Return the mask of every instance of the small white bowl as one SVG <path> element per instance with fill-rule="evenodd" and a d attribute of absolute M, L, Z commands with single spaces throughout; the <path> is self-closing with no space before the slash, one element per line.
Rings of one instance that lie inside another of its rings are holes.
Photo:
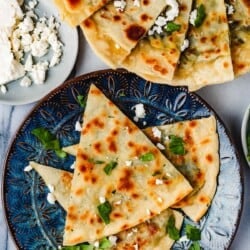
<path fill-rule="evenodd" d="M 241 139 L 244 155 L 247 162 L 250 167 L 250 162 L 247 158 L 248 153 L 247 148 L 247 127 L 250 126 L 250 121 L 248 126 L 248 122 L 250 118 L 250 104 L 247 108 L 243 117 L 241 129 Z"/>

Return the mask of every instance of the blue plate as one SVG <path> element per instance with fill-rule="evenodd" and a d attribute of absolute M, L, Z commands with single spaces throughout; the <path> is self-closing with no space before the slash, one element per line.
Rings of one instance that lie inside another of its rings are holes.
<path fill-rule="evenodd" d="M 204 249 L 222 249 L 229 248 L 237 228 L 241 212 L 243 187 L 242 186 L 241 169 L 236 151 L 222 122 L 214 112 L 200 97 L 193 93 L 189 93 L 187 89 L 182 87 L 172 87 L 164 85 L 153 84 L 131 73 L 120 70 L 116 71 L 104 70 L 85 75 L 67 82 L 52 92 L 39 103 L 24 121 L 17 133 L 13 141 L 6 159 L 3 186 L 3 194 L 6 216 L 10 230 L 19 249 L 54 249 L 61 245 L 65 219 L 65 212 L 58 204 L 52 205 L 47 202 L 46 198 L 48 190 L 41 178 L 34 171 L 24 172 L 23 170 L 31 160 L 63 169 L 69 170 L 74 158 L 69 156 L 65 159 L 60 159 L 51 151 L 46 151 L 31 133 L 34 128 L 41 127 L 47 128 L 55 133 L 64 147 L 78 142 L 80 134 L 74 130 L 76 121 L 80 119 L 84 110 L 78 105 L 77 95 L 87 95 L 90 84 L 94 83 L 112 100 L 118 105 L 125 114 L 132 119 L 133 115 L 132 107 L 138 103 L 143 103 L 146 110 L 146 118 L 138 123 L 139 127 L 158 125 L 183 120 L 205 117 L 212 114 L 216 116 L 220 145 L 220 170 L 216 195 L 208 212 L 197 225 L 202 230 L 201 245 Z M 191 243 L 187 241 L 177 241 L 172 249 L 188 249 Z M 187 217 L 184 223 L 190 223 Z"/>

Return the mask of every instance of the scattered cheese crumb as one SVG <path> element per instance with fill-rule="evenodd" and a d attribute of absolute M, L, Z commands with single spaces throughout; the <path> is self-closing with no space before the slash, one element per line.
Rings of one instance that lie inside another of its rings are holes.
<path fill-rule="evenodd" d="M 152 130 L 153 136 L 156 138 L 161 138 L 161 134 L 162 134 L 160 130 L 156 127 L 153 127 Z"/>
<path fill-rule="evenodd" d="M 165 146 L 163 144 L 159 143 L 156 144 L 156 145 L 160 150 L 164 150 L 165 148 Z"/>
<path fill-rule="evenodd" d="M 75 131 L 77 131 L 81 132 L 82 128 L 81 124 L 78 120 L 75 124 Z"/>
<path fill-rule="evenodd" d="M 105 197 L 101 196 L 99 198 L 100 203 L 104 203 L 106 201 Z"/>
<path fill-rule="evenodd" d="M 26 172 L 28 172 L 32 170 L 33 168 L 29 165 L 25 167 L 24 170 Z"/>
<path fill-rule="evenodd" d="M 133 108 L 135 112 L 135 115 L 134 120 L 137 121 L 142 118 L 145 118 L 146 114 L 144 107 L 145 106 L 141 103 L 137 104 L 133 107 Z"/>
<path fill-rule="evenodd" d="M 112 245 L 116 245 L 116 243 L 118 239 L 118 237 L 113 235 L 109 236 L 108 238 Z"/>
<path fill-rule="evenodd" d="M 5 85 L 1 85 L 1 92 L 4 94 L 8 93 L 6 92 L 8 91 L 6 86 Z"/>
<path fill-rule="evenodd" d="M 121 200 L 119 200 L 113 203 L 116 205 L 119 205 L 123 202 Z"/>
<path fill-rule="evenodd" d="M 70 167 L 70 169 L 75 169 L 75 162 L 76 164 L 75 160 Z"/>
<path fill-rule="evenodd" d="M 156 185 L 162 185 L 163 184 L 163 180 L 159 179 L 156 179 L 155 182 Z"/>
<path fill-rule="evenodd" d="M 189 46 L 189 41 L 190 40 L 186 39 L 182 42 L 184 43 L 181 45 L 181 50 L 182 52 L 188 48 Z"/>
<path fill-rule="evenodd" d="M 20 82 L 20 86 L 25 87 L 29 87 L 32 83 L 31 79 L 27 76 L 24 76 L 22 80 Z"/>
<path fill-rule="evenodd" d="M 114 6 L 117 10 L 118 11 L 124 12 L 123 11 L 125 10 L 126 6 L 127 5 L 126 0 L 115 0 L 114 2 Z"/>
<path fill-rule="evenodd" d="M 190 17 L 189 21 L 194 27 L 195 25 L 195 21 L 197 17 L 197 9 L 195 9 L 190 13 Z"/>
<path fill-rule="evenodd" d="M 140 0 L 134 0 L 134 6 L 140 7 Z"/>
<path fill-rule="evenodd" d="M 55 204 L 56 199 L 54 195 L 52 194 L 54 193 L 48 193 L 47 197 L 47 201 L 51 204 Z"/>
<path fill-rule="evenodd" d="M 127 160 L 126 162 L 125 160 L 125 165 L 128 166 L 132 166 L 132 161 Z"/>
<path fill-rule="evenodd" d="M 99 241 L 96 241 L 93 243 L 94 247 L 99 248 Z"/>
<path fill-rule="evenodd" d="M 54 186 L 50 184 L 47 185 L 50 192 L 51 193 L 55 192 L 54 191 Z"/>
<path fill-rule="evenodd" d="M 228 15 L 232 15 L 234 12 L 235 11 L 233 5 L 227 4 L 226 5 L 227 13 Z"/>

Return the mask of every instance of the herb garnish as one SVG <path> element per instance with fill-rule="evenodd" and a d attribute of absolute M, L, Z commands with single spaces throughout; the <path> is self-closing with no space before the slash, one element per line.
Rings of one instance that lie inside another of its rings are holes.
<path fill-rule="evenodd" d="M 77 97 L 77 101 L 82 108 L 84 108 L 86 105 L 86 101 L 87 101 L 86 97 L 85 97 L 82 95 L 78 95 Z"/>
<path fill-rule="evenodd" d="M 200 27 L 205 19 L 206 17 L 205 8 L 206 7 L 202 4 L 198 6 L 197 11 L 197 16 L 194 22 L 195 27 Z"/>
<path fill-rule="evenodd" d="M 106 163 L 104 161 L 100 160 L 96 160 L 92 158 L 91 157 L 88 161 L 91 163 L 96 164 L 101 164 Z"/>
<path fill-rule="evenodd" d="M 103 170 L 104 170 L 104 172 L 108 175 L 110 175 L 113 169 L 117 167 L 116 166 L 119 164 L 117 162 L 113 161 L 112 161 L 106 165 Z"/>
<path fill-rule="evenodd" d="M 51 133 L 48 129 L 40 127 L 41 128 L 36 128 L 31 131 L 32 134 L 36 136 L 38 140 L 42 143 L 43 147 L 47 150 L 54 150 L 57 156 L 61 158 L 65 158 L 67 156 L 66 152 L 62 151 L 59 140 L 56 137 L 56 136 Z"/>
<path fill-rule="evenodd" d="M 189 248 L 189 250 L 201 250 L 200 244 L 196 241 L 197 242 L 193 242 Z"/>
<path fill-rule="evenodd" d="M 170 135 L 169 138 L 170 138 L 169 149 L 173 154 L 180 155 L 184 155 L 185 153 L 184 141 L 183 140 L 181 137 L 173 135 Z"/>
<path fill-rule="evenodd" d="M 60 249 L 65 250 L 94 250 L 94 246 L 89 244 L 90 243 L 83 243 L 73 246 L 64 246 Z"/>
<path fill-rule="evenodd" d="M 171 22 L 168 22 L 166 26 L 165 25 L 164 29 L 166 32 L 171 34 L 171 33 L 175 31 L 179 31 L 181 29 L 181 25 L 179 24 L 173 23 L 175 22 L 169 21 Z"/>
<path fill-rule="evenodd" d="M 188 224 L 187 224 L 185 228 L 185 231 L 188 238 L 189 239 L 193 241 L 199 241 L 201 238 L 201 233 L 200 229 L 192 225 Z"/>
<path fill-rule="evenodd" d="M 154 158 L 155 158 L 153 153 L 149 152 L 144 154 L 140 156 L 139 155 L 139 159 L 144 162 L 146 162 L 154 160 Z"/>
<path fill-rule="evenodd" d="M 110 201 L 105 201 L 105 202 L 97 206 L 98 211 L 101 218 L 104 222 L 105 224 L 109 224 L 110 223 L 110 219 L 109 216 L 112 210 L 112 207 L 110 203 L 108 202 Z"/>
<path fill-rule="evenodd" d="M 178 229 L 176 228 L 175 223 L 175 217 L 172 215 L 171 215 L 167 223 L 166 228 L 166 232 L 169 236 L 170 238 L 174 240 L 178 240 L 180 237 L 180 233 Z"/>
<path fill-rule="evenodd" d="M 102 250 L 106 249 L 109 249 L 112 245 L 113 244 L 109 241 L 111 240 L 109 240 L 105 237 L 106 238 L 101 239 L 99 243 L 99 249 L 104 249 Z"/>

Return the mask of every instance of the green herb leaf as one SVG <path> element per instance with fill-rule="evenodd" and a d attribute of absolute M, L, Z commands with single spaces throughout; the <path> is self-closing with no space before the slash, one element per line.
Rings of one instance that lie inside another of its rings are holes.
<path fill-rule="evenodd" d="M 102 164 L 106 162 L 100 160 L 96 160 L 92 158 L 91 157 L 88 161 L 91 163 L 96 164 Z"/>
<path fill-rule="evenodd" d="M 94 250 L 94 246 L 89 244 L 90 243 L 83 243 L 78 245 L 72 246 L 64 246 L 63 245 L 62 250 Z"/>
<path fill-rule="evenodd" d="M 114 161 L 112 161 L 106 165 L 103 170 L 104 170 L 104 172 L 108 175 L 110 175 L 112 171 L 117 165 L 118 163 Z"/>
<path fill-rule="evenodd" d="M 193 242 L 189 248 L 189 250 L 201 250 L 201 248 L 199 242 L 195 241 L 196 242 Z"/>
<path fill-rule="evenodd" d="M 105 201 L 105 202 L 97 206 L 98 211 L 101 218 L 104 222 L 105 224 L 109 224 L 110 223 L 110 219 L 109 216 L 112 210 L 112 208 L 111 204 L 107 201 Z"/>
<path fill-rule="evenodd" d="M 170 135 L 169 138 L 170 138 L 169 149 L 173 154 L 180 155 L 184 155 L 185 153 L 185 151 L 184 142 L 182 138 L 174 135 Z"/>
<path fill-rule="evenodd" d="M 59 140 L 57 139 L 55 135 L 54 135 L 47 129 L 40 127 L 42 128 L 36 128 L 31 131 L 31 134 L 35 135 L 40 142 L 42 143 L 43 147 L 47 150 L 54 150 L 57 156 L 61 158 L 65 158 L 67 156 L 66 152 L 62 151 L 61 149 Z"/>
<path fill-rule="evenodd" d="M 86 97 L 85 97 L 82 95 L 78 95 L 77 98 L 77 100 L 80 106 L 83 108 L 86 106 Z"/>
<path fill-rule="evenodd" d="M 164 26 L 165 31 L 171 34 L 171 33 L 175 31 L 179 31 L 181 29 L 181 25 L 175 23 L 171 21 L 170 22 L 169 21 L 165 27 Z"/>
<path fill-rule="evenodd" d="M 198 5 L 197 12 L 197 16 L 194 22 L 195 26 L 196 27 L 200 27 L 205 19 L 206 17 L 205 7 L 202 3 L 199 7 Z"/>
<path fill-rule="evenodd" d="M 187 238 L 193 241 L 199 241 L 201 238 L 201 233 L 200 229 L 192 225 L 188 224 L 187 224 L 185 228 L 185 233 L 186 231 Z"/>
<path fill-rule="evenodd" d="M 100 240 L 99 245 L 99 249 L 109 249 L 112 245 L 112 243 L 106 238 L 104 238 Z"/>
<path fill-rule="evenodd" d="M 155 158 L 153 153 L 149 152 L 144 154 L 140 156 L 139 155 L 139 159 L 144 162 L 146 162 L 154 160 L 154 158 Z"/>
<path fill-rule="evenodd" d="M 178 229 L 176 228 L 175 223 L 175 217 L 172 215 L 171 215 L 167 223 L 166 228 L 166 232 L 169 236 L 170 238 L 174 240 L 178 240 L 180 237 L 180 233 Z"/>

